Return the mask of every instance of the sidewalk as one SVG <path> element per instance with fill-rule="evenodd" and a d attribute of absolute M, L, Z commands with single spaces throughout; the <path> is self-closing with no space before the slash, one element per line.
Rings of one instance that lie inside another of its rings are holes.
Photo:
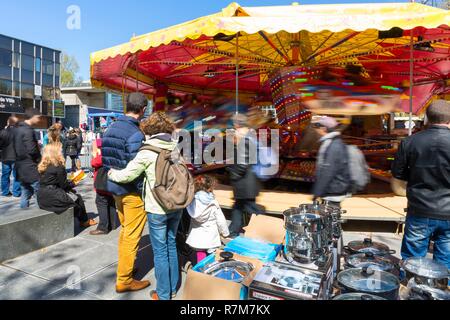
<path fill-rule="evenodd" d="M 156 282 L 154 275 L 152 251 L 148 235 L 148 228 L 145 228 L 141 241 L 136 263 L 137 273 L 135 278 L 150 280 L 153 285 L 149 288 L 136 293 L 119 294 L 115 293 L 115 279 L 117 264 L 117 246 L 119 230 L 114 231 L 106 236 L 90 236 L 88 232 L 96 227 L 81 231 L 76 237 L 47 248 L 17 258 L 6 262 L 0 265 L 0 300 L 54 300 L 150 300 L 149 294 L 150 290 L 155 288 Z M 92 190 L 92 179 L 85 179 L 78 189 L 83 195 L 90 215 L 96 218 L 95 196 Z M 399 251 L 401 238 L 393 234 L 373 234 L 373 240 L 384 242 L 393 249 Z M 0 203 L 0 211 L 19 209 L 18 199 L 1 198 Z M 371 235 L 367 233 L 345 233 L 345 243 L 355 239 L 362 239 Z M 182 297 L 182 285 L 177 299 Z M 186 275 L 182 273 L 182 284 Z"/>

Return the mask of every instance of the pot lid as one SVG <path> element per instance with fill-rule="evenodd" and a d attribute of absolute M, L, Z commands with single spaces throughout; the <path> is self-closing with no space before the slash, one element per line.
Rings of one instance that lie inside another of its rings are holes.
<path fill-rule="evenodd" d="M 375 270 L 384 271 L 390 271 L 395 267 L 392 261 L 385 257 L 376 255 L 372 252 L 366 252 L 352 255 L 347 258 L 347 264 L 352 268 L 357 268 L 370 267 Z"/>
<path fill-rule="evenodd" d="M 357 300 L 364 301 L 383 300 L 387 300 L 381 297 L 365 293 L 346 293 L 348 294 L 343 294 L 335 297 L 333 300 Z"/>
<path fill-rule="evenodd" d="M 338 282 L 344 286 L 352 290 L 357 292 L 374 293 L 383 293 L 398 289 L 400 284 L 398 279 L 390 273 L 382 271 L 374 270 L 371 267 L 359 269 L 360 268 L 354 268 L 343 271 L 338 275 Z"/>
<path fill-rule="evenodd" d="M 436 279 L 446 278 L 450 275 L 446 266 L 435 261 L 427 258 L 419 257 L 413 257 L 405 260 L 402 264 L 403 268 L 407 271 L 413 274 L 418 276 Z"/>
<path fill-rule="evenodd" d="M 222 252 L 220 256 L 223 260 L 215 262 L 206 266 L 203 273 L 222 279 L 236 282 L 240 283 L 247 278 L 254 268 L 252 264 L 245 262 L 240 261 L 232 260 L 234 254 L 227 252 Z"/>
<path fill-rule="evenodd" d="M 367 238 L 363 240 L 361 240 L 352 241 L 348 244 L 348 248 L 353 251 L 361 253 L 370 252 L 374 253 L 375 254 L 385 254 L 390 252 L 390 248 L 386 245 L 382 243 L 377 242 L 373 242 L 371 239 Z"/>

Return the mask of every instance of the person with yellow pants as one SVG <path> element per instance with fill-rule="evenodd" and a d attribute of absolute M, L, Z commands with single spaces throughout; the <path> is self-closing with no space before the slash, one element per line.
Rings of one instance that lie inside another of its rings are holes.
<path fill-rule="evenodd" d="M 118 246 L 119 256 L 117 272 L 116 287 L 116 291 L 119 293 L 142 290 L 151 285 L 149 281 L 139 281 L 133 278 L 134 265 L 138 249 L 139 242 L 141 238 L 144 227 L 147 221 L 147 215 L 144 208 L 144 203 L 141 197 L 142 189 L 143 179 L 137 179 L 136 181 L 128 184 L 118 184 L 108 179 L 106 190 L 114 195 L 117 209 L 122 228 L 120 234 Z M 148 102 L 146 96 L 140 93 L 131 93 L 127 99 L 127 111 L 125 115 L 118 118 L 117 121 L 110 126 L 103 136 L 102 155 L 103 166 L 107 169 L 122 169 L 126 168 L 127 164 L 135 158 L 145 138 L 141 130 L 139 121 L 144 115 Z"/>

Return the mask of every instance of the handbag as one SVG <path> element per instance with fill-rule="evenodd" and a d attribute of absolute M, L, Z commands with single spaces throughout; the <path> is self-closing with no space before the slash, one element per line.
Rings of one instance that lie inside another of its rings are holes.
<path fill-rule="evenodd" d="M 108 192 L 107 188 L 108 174 L 109 169 L 105 168 L 106 167 L 102 167 L 98 169 L 95 181 L 94 182 L 94 188 L 99 191 L 101 191 Z"/>

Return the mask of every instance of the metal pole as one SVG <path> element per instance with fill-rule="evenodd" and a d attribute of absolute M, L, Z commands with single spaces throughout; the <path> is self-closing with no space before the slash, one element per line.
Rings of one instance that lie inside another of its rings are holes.
<path fill-rule="evenodd" d="M 414 78 L 413 74 L 414 70 L 414 34 L 413 29 L 411 29 L 410 42 L 410 91 L 409 96 L 410 94 L 409 101 L 409 136 L 411 136 L 413 130 L 412 126 L 413 120 L 412 122 L 413 112 L 413 94 Z M 414 1 L 416 0 L 411 0 L 412 3 L 416 2 Z"/>
<path fill-rule="evenodd" d="M 413 114 L 413 94 L 414 78 L 413 74 L 414 70 L 414 39 L 413 30 L 411 30 L 410 49 L 410 85 L 409 114 L 409 136 L 411 136 L 413 131 L 412 125 L 413 121 L 412 122 Z"/>
<path fill-rule="evenodd" d="M 235 105 L 236 110 L 236 114 L 239 114 L 239 33 L 237 33 L 236 36 L 236 78 L 236 107 Z"/>

